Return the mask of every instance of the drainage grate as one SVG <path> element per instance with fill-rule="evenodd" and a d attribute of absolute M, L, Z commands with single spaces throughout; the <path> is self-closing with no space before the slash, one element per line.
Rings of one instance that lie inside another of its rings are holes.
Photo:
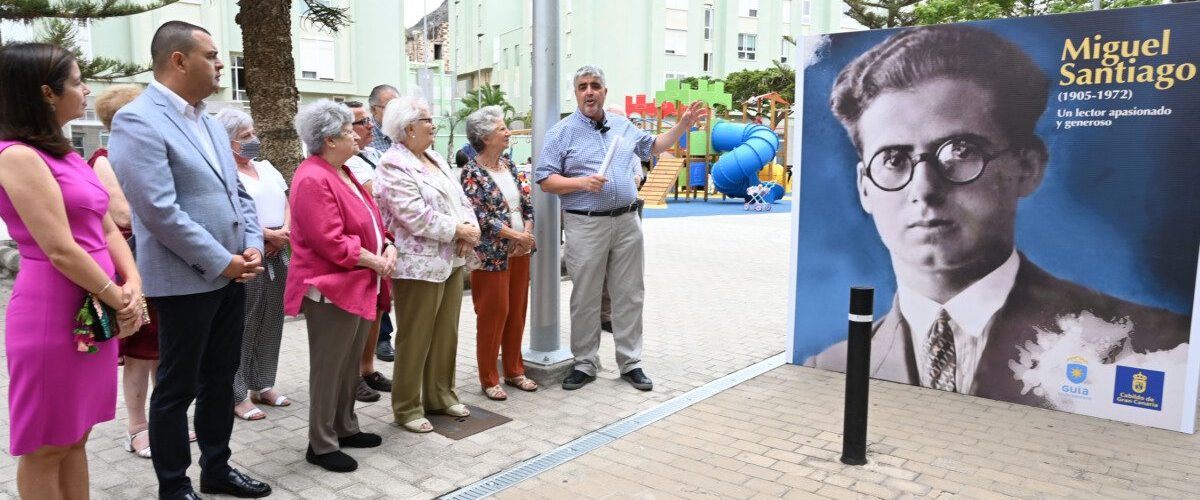
<path fill-rule="evenodd" d="M 704 385 L 652 408 L 585 435 L 549 452 L 539 455 L 498 473 L 439 497 L 446 500 L 476 500 L 495 494 L 516 484 L 608 444 L 620 438 L 734 386 L 771 370 L 785 363 L 785 353 L 779 353 L 755 364 Z"/>

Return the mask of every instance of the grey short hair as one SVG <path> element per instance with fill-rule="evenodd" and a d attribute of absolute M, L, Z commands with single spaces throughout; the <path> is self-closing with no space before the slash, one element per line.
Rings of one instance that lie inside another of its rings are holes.
<path fill-rule="evenodd" d="M 250 115 L 240 110 L 233 108 L 224 108 L 214 117 L 224 128 L 230 139 L 234 139 L 244 130 L 253 128 L 253 120 Z"/>
<path fill-rule="evenodd" d="M 419 118 L 421 111 L 429 111 L 429 104 L 422 98 L 415 96 L 401 96 L 387 103 L 383 118 L 382 127 L 385 134 L 395 142 L 405 143 L 407 138 L 405 129 Z"/>
<path fill-rule="evenodd" d="M 594 77 L 599 80 L 600 84 L 606 87 L 606 79 L 603 70 L 597 66 L 593 65 L 584 65 L 576 71 L 572 81 L 572 87 L 576 84 L 581 77 L 588 76 Z"/>
<path fill-rule="evenodd" d="M 372 106 L 376 106 L 381 105 L 381 98 L 384 93 L 389 91 L 399 96 L 399 93 L 397 89 L 391 85 L 386 84 L 382 84 L 374 87 L 371 91 L 368 97 L 368 103 Z"/>
<path fill-rule="evenodd" d="M 300 108 L 294 119 L 295 130 L 311 156 L 319 154 L 323 151 L 325 139 L 342 134 L 343 127 L 353 122 L 353 116 L 349 109 L 340 103 L 327 99 L 321 99 Z"/>
<path fill-rule="evenodd" d="M 466 133 L 468 141 L 472 147 L 478 152 L 483 151 L 485 139 L 491 135 L 496 131 L 497 127 L 496 121 L 499 120 L 503 121 L 503 115 L 502 108 L 497 105 L 493 105 L 484 107 L 470 114 L 466 119 Z"/>

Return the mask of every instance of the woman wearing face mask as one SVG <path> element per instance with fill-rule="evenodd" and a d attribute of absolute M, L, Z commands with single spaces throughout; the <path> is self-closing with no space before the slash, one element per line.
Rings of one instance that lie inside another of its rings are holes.
<path fill-rule="evenodd" d="M 216 116 L 229 135 L 240 182 L 255 201 L 259 222 L 264 234 L 265 253 L 263 265 L 266 272 L 245 284 L 245 318 L 240 367 L 235 377 L 233 386 L 235 405 L 233 409 L 236 416 L 244 420 L 261 420 L 267 415 L 253 403 L 259 403 L 269 406 L 289 406 L 292 402 L 273 388 L 276 374 L 283 327 L 283 297 L 290 256 L 287 248 L 290 232 L 290 213 L 287 197 L 288 186 L 280 173 L 266 160 L 255 161 L 262 145 L 255 134 L 252 118 L 242 111 L 226 108 Z"/>

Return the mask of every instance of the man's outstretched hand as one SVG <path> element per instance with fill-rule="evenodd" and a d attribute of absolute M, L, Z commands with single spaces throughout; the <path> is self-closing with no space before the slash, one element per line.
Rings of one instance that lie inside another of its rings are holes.
<path fill-rule="evenodd" d="M 694 125 L 702 118 L 708 116 L 709 110 L 707 106 L 700 100 L 696 100 L 691 103 L 684 111 L 680 118 L 680 123 L 689 130 Z"/>

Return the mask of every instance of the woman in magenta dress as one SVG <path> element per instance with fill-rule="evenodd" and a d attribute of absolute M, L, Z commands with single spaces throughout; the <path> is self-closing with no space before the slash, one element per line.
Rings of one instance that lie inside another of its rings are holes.
<path fill-rule="evenodd" d="M 135 331 L 141 324 L 141 279 L 123 237 L 107 213 L 108 195 L 99 180 L 62 134 L 63 125 L 83 115 L 89 90 L 81 79 L 77 63 L 69 52 L 47 44 L 14 44 L 0 52 L 0 214 L 17 244 L 22 259 L 7 312 L 5 343 L 9 381 L 10 454 L 18 456 L 17 481 L 19 494 L 26 498 L 87 498 L 89 486 L 85 445 L 92 426 L 115 418 L 117 341 L 100 342 L 96 353 L 79 352 L 74 336 L 75 315 L 89 291 L 116 310 L 121 332 Z M 115 272 L 126 278 L 124 286 L 113 284 Z"/>

